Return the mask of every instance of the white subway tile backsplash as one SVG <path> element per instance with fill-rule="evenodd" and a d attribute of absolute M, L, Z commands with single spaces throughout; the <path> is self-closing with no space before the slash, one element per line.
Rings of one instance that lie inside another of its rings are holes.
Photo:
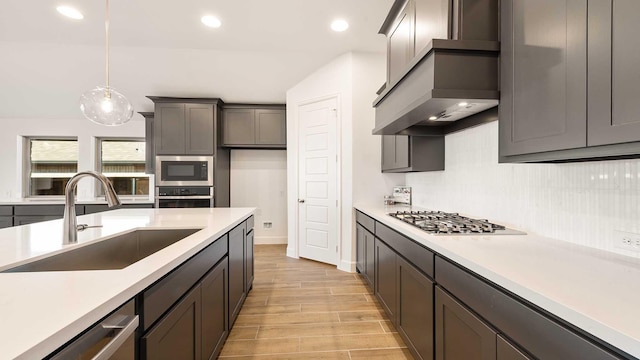
<path fill-rule="evenodd" d="M 432 209 L 464 213 L 475 217 L 486 218 L 531 233 L 640 258 L 640 253 L 631 252 L 614 247 L 614 230 L 640 233 L 640 159 L 556 164 L 498 164 L 498 122 L 493 122 L 445 136 L 445 171 L 406 174 L 407 185 L 413 187 L 413 204 Z"/>

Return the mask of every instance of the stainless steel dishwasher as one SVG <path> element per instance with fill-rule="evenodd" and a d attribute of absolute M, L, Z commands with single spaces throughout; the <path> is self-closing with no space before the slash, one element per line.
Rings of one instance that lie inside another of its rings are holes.
<path fill-rule="evenodd" d="M 131 300 L 122 306 L 113 313 L 88 329 L 79 337 L 64 347 L 48 359 L 63 360 L 135 360 L 135 331 L 139 323 L 139 319 L 134 310 L 134 300 Z"/>

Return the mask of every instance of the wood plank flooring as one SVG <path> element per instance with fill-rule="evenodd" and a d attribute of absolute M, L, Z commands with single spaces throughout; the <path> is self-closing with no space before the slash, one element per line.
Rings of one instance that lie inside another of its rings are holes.
<path fill-rule="evenodd" d="M 340 271 L 333 266 L 303 259 L 292 259 L 285 256 L 286 245 L 255 245 L 255 278 L 253 287 L 221 352 L 220 359 L 245 359 L 284 360 L 302 359 L 379 360 L 413 359 L 410 353 L 373 295 L 359 275 Z"/>

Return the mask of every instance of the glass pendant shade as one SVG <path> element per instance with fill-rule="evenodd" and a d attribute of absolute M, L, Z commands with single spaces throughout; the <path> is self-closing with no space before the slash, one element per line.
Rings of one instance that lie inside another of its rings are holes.
<path fill-rule="evenodd" d="M 127 100 L 125 96 L 111 88 L 98 87 L 82 94 L 80 98 L 80 107 L 83 114 L 86 118 L 100 125 L 115 126 L 123 124 L 127 122 L 132 118 L 134 111 L 132 104 Z"/>

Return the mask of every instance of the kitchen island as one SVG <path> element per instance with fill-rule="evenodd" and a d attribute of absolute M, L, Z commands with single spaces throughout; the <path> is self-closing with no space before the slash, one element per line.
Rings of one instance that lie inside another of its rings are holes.
<path fill-rule="evenodd" d="M 390 216 L 389 212 L 426 209 L 416 207 L 371 205 L 356 205 L 359 243 L 359 270 L 370 283 L 400 333 L 414 343 L 414 351 L 422 346 L 429 352 L 435 345 L 435 354 L 447 350 L 445 329 L 455 311 L 468 326 L 486 330 L 487 336 L 478 343 L 484 341 L 500 354 L 501 343 L 522 355 L 514 358 L 568 358 L 585 359 L 640 358 L 640 308 L 637 304 L 640 293 L 640 260 L 532 234 L 518 235 L 434 235 Z M 410 313 L 414 311 L 415 293 L 424 290 L 426 301 L 435 301 L 433 313 L 413 312 L 434 324 L 436 335 L 428 338 L 420 331 L 412 332 Z M 422 279 L 419 285 L 412 279 Z M 403 294 L 404 289 L 414 290 Z"/>
<path fill-rule="evenodd" d="M 122 209 L 77 217 L 79 223 L 102 226 L 87 229 L 78 233 L 78 244 L 62 245 L 62 220 L 55 220 L 0 230 L 0 272 L 38 259 L 65 252 L 138 229 L 203 229 L 122 269 L 114 270 L 59 271 L 41 272 L 0 273 L 0 335 L 0 359 L 34 359 L 46 356 L 123 304 L 137 295 L 177 267 L 249 218 L 255 212 L 253 208 L 203 208 L 199 209 Z"/>

